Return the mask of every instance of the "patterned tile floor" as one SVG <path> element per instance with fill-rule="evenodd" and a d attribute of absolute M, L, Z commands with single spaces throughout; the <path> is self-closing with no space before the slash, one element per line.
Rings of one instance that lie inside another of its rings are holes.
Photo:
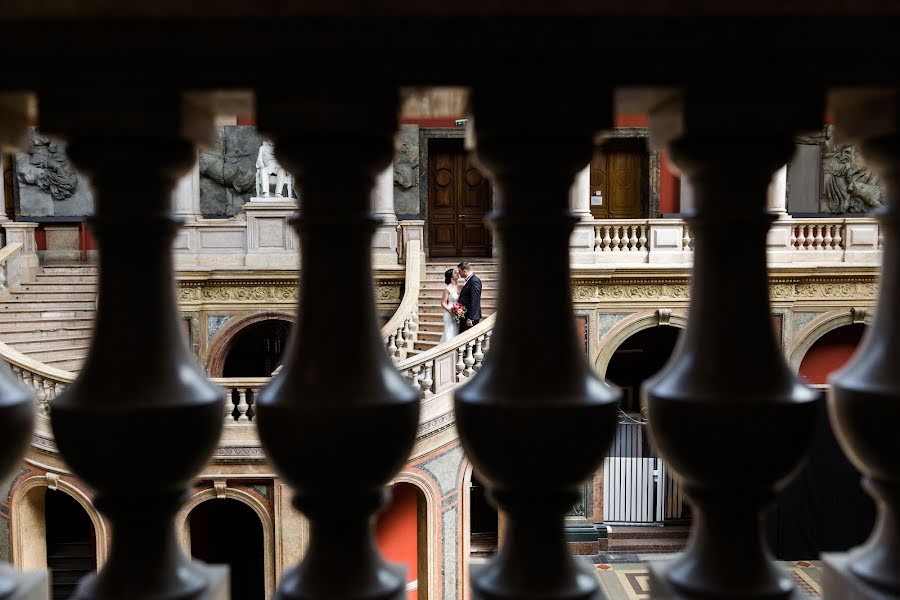
<path fill-rule="evenodd" d="M 661 555 L 643 554 L 633 556 L 641 562 L 621 562 L 601 563 L 595 565 L 600 582 L 608 600 L 641 600 L 651 598 L 649 587 L 648 561 L 669 559 L 672 555 Z M 792 572 L 798 589 L 812 598 L 821 598 L 821 566 L 819 561 L 791 561 L 779 563 Z"/>

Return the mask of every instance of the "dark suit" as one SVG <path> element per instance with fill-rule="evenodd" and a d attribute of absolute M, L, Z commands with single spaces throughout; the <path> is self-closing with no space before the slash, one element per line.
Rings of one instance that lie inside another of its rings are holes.
<path fill-rule="evenodd" d="M 482 282 L 474 273 L 468 280 L 460 294 L 459 302 L 467 310 L 460 323 L 460 334 L 468 329 L 466 321 L 471 320 L 475 326 L 482 318 L 481 311 L 481 300 Z"/>

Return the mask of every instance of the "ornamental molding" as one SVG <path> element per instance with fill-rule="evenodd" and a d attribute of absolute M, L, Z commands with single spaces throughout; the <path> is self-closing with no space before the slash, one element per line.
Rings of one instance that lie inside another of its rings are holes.
<path fill-rule="evenodd" d="M 688 277 L 682 278 L 640 278 L 612 279 L 600 282 L 587 280 L 573 280 L 572 292 L 574 301 L 578 303 L 592 302 L 665 301 L 688 301 L 690 297 L 690 281 Z M 847 299 L 873 299 L 877 297 L 878 281 L 876 274 L 856 276 L 774 277 L 770 279 L 770 296 L 772 300 Z"/>
<path fill-rule="evenodd" d="M 299 288 L 296 280 L 265 280 L 249 283 L 245 281 L 224 281 L 218 280 L 213 282 L 179 281 L 177 287 L 178 302 L 183 305 L 222 304 L 242 304 L 277 303 L 292 304 L 297 301 Z M 402 281 L 397 280 L 382 280 L 375 282 L 375 301 L 381 303 L 401 302 Z"/>

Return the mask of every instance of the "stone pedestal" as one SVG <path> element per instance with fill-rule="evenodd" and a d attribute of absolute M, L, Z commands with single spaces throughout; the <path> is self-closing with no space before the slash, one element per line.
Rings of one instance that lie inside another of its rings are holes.
<path fill-rule="evenodd" d="M 671 586 L 667 577 L 667 572 L 672 563 L 669 559 L 648 564 L 648 568 L 650 580 L 650 588 L 651 592 L 650 597 L 656 600 L 701 600 L 696 596 L 684 595 Z M 789 594 L 781 597 L 781 600 L 809 600 L 810 597 L 795 587 Z M 852 596 L 834 596 L 846 600 L 850 600 L 857 597 Z"/>
<path fill-rule="evenodd" d="M 46 249 L 38 253 L 45 262 L 52 261 L 77 261 L 81 260 L 80 225 L 71 223 L 60 225 L 46 225 L 44 229 L 46 238 Z"/>
<path fill-rule="evenodd" d="M 295 201 L 285 198 L 269 197 L 267 198 L 252 198 L 250 202 L 243 206 L 247 220 L 247 245 L 246 266 L 263 268 L 276 266 L 283 267 L 297 267 L 299 264 L 297 236 L 289 221 L 298 211 Z"/>
<path fill-rule="evenodd" d="M 6 233 L 6 244 L 21 243 L 22 247 L 20 255 L 20 274 L 21 282 L 25 283 L 33 281 L 36 272 L 40 264 L 36 249 L 35 235 L 34 233 L 39 224 L 35 223 L 8 221 L 1 224 Z"/>
<path fill-rule="evenodd" d="M 822 581 L 823 597 L 827 600 L 895 600 L 896 596 L 879 591 L 864 580 L 855 575 L 850 569 L 852 562 L 852 552 L 845 553 L 822 553 Z"/>
<path fill-rule="evenodd" d="M 49 577 L 46 571 L 19 572 L 3 564 L 0 568 L 0 578 L 6 582 L 11 582 L 15 585 L 16 591 L 7 600 L 49 600 Z"/>

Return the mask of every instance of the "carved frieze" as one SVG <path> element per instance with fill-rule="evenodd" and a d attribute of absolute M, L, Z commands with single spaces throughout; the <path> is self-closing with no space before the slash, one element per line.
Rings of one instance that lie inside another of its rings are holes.
<path fill-rule="evenodd" d="M 222 281 L 208 282 L 182 281 L 178 282 L 178 300 L 180 304 L 187 305 L 210 304 L 254 304 L 265 303 L 292 304 L 298 300 L 298 282 L 291 280 L 253 282 L 239 281 Z M 399 303 L 401 299 L 402 282 L 393 280 L 376 281 L 375 288 L 375 300 L 379 303 Z"/>

